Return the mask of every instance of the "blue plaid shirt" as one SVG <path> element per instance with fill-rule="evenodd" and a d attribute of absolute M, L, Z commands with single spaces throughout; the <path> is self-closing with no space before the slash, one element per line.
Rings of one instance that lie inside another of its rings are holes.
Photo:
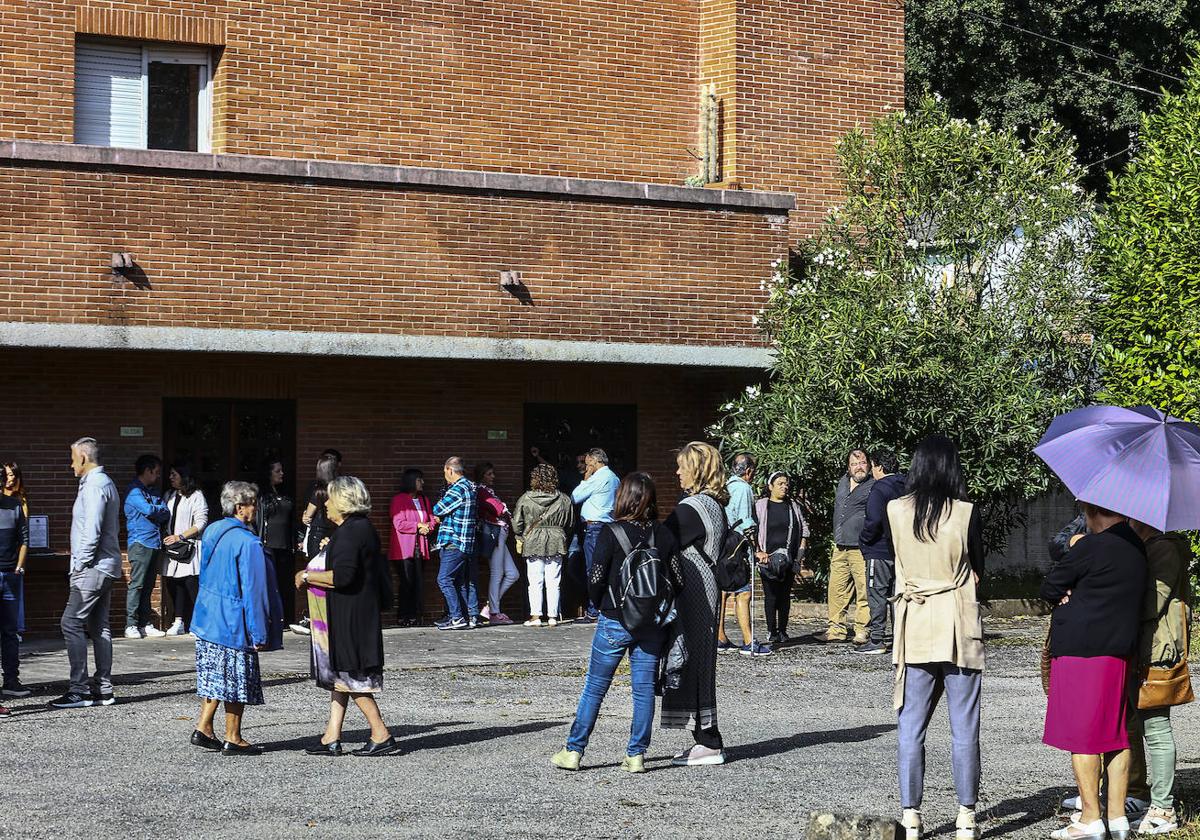
<path fill-rule="evenodd" d="M 469 556 L 474 552 L 476 537 L 477 513 L 477 489 L 474 483 L 463 477 L 447 488 L 443 496 L 434 506 L 433 512 L 440 520 L 437 533 L 436 548 L 452 546 Z"/>

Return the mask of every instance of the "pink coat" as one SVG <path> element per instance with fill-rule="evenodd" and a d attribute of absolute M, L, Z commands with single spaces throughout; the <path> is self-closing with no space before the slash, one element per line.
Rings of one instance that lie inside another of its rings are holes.
<path fill-rule="evenodd" d="M 430 555 L 428 536 L 419 534 L 417 529 L 419 524 L 424 523 L 436 526 L 438 520 L 433 514 L 429 499 L 423 494 L 398 493 L 392 498 L 390 509 L 392 532 L 388 554 L 389 560 L 399 560 L 414 557 L 427 560 Z"/>

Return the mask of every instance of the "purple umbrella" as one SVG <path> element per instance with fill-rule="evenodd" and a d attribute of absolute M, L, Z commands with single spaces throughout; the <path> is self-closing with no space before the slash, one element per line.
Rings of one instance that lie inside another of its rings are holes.
<path fill-rule="evenodd" d="M 1145 406 L 1132 409 L 1109 406 L 1091 406 L 1056 417 L 1034 451 L 1055 472 L 1077 499 L 1113 510 L 1163 531 L 1200 530 L 1200 427 Z"/>

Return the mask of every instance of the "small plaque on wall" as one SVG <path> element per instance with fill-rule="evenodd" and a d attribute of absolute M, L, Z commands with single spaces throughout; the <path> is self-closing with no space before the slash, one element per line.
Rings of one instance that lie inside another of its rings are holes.
<path fill-rule="evenodd" d="M 487 435 L 487 440 L 498 440 L 502 441 L 508 439 L 508 435 L 507 430 L 488 430 Z"/>
<path fill-rule="evenodd" d="M 48 536 L 49 532 L 48 515 L 31 515 L 28 520 L 29 536 L 29 550 L 43 550 L 49 548 L 49 543 Z"/>
<path fill-rule="evenodd" d="M 144 436 L 144 427 L 140 426 L 120 426 L 120 437 L 125 438 L 140 438 Z"/>

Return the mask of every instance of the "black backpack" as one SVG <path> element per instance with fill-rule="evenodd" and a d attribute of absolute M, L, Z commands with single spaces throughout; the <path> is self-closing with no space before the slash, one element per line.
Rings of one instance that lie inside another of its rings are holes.
<path fill-rule="evenodd" d="M 614 605 L 620 612 L 622 625 L 631 633 L 658 628 L 668 623 L 673 612 L 675 592 L 667 573 L 667 568 L 655 545 L 653 526 L 649 531 L 647 538 L 633 546 L 620 524 L 610 524 L 614 536 L 625 555 L 618 574 L 616 587 L 610 586 L 610 594 Z"/>
<path fill-rule="evenodd" d="M 753 529 L 743 533 L 736 529 L 727 527 L 721 545 L 719 555 L 714 565 L 714 575 L 720 592 L 734 592 L 749 584 L 751 577 L 751 564 L 750 559 L 754 549 L 755 534 Z"/>

